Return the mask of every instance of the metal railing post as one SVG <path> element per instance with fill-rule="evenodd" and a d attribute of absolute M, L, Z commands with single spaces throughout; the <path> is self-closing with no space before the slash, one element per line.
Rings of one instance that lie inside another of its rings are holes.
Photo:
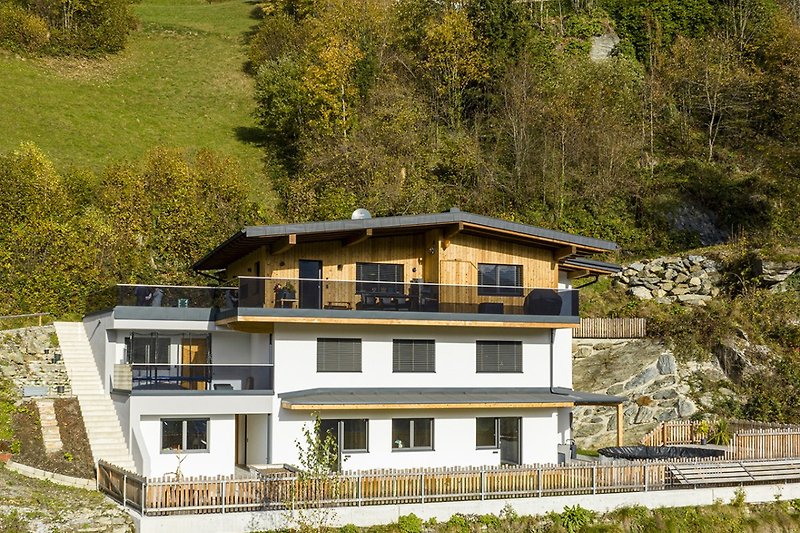
<path fill-rule="evenodd" d="M 221 493 L 222 497 L 221 506 L 221 513 L 224 514 L 225 512 L 226 489 L 226 482 L 224 479 L 222 482 L 222 488 Z"/>
<path fill-rule="evenodd" d="M 648 490 L 648 471 L 646 462 L 643 466 L 643 479 L 644 491 L 647 492 Z"/>
<path fill-rule="evenodd" d="M 126 508 L 127 496 L 127 474 L 123 473 L 123 508 Z"/>

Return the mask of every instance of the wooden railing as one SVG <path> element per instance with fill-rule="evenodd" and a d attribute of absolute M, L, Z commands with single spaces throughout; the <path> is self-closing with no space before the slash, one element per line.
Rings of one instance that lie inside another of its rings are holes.
<path fill-rule="evenodd" d="M 347 474 L 327 479 L 302 479 L 293 474 L 265 475 L 243 479 L 228 477 L 201 477 L 178 480 L 163 478 L 143 478 L 102 461 L 98 468 L 98 488 L 118 502 L 148 515 L 218 513 L 326 506 L 352 506 L 496 499 L 515 497 L 545 497 L 549 496 L 661 490 L 665 488 L 666 467 L 665 463 L 617 464 L 547 465 L 532 467 L 504 467 L 477 469 L 432 469 L 412 471 L 375 471 Z"/>
<path fill-rule="evenodd" d="M 701 422 L 692 420 L 676 420 L 658 424 L 656 427 L 643 437 L 641 444 L 648 446 L 660 446 L 682 444 L 695 444 L 700 443 L 701 438 L 696 431 Z"/>
<path fill-rule="evenodd" d="M 800 457 L 800 425 L 795 425 L 736 420 L 732 420 L 727 423 L 730 438 L 725 455 L 725 459 L 771 459 Z M 640 443 L 649 446 L 657 446 L 691 444 L 700 444 L 702 435 L 698 431 L 701 422 L 692 420 L 676 420 L 660 424 L 644 437 Z M 714 422 L 708 424 L 713 428 Z"/>
<path fill-rule="evenodd" d="M 646 318 L 585 318 L 580 320 L 580 327 L 574 331 L 573 337 L 578 338 L 599 338 L 606 339 L 629 338 L 642 338 L 646 336 Z"/>

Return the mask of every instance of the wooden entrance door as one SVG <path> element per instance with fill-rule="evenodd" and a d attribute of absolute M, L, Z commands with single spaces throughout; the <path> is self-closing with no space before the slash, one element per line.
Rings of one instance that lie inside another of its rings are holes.
<path fill-rule="evenodd" d="M 181 351 L 181 376 L 188 378 L 180 383 L 183 388 L 197 390 L 206 390 L 207 384 L 210 380 L 210 369 L 206 366 L 183 366 L 186 365 L 206 365 L 208 360 L 207 355 L 207 340 L 204 338 L 189 338 L 183 340 Z"/>

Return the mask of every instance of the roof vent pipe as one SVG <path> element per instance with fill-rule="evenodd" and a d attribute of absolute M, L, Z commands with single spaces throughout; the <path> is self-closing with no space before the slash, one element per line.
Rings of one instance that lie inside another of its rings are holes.
<path fill-rule="evenodd" d="M 356 220 L 371 219 L 372 217 L 370 213 L 367 209 L 363 208 L 358 208 L 352 213 L 351 218 L 352 220 Z"/>

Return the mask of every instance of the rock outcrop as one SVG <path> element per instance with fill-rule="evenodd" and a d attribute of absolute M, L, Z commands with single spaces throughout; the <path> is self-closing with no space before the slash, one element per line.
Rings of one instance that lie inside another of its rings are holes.
<path fill-rule="evenodd" d="M 800 278 L 800 262 L 792 261 L 779 262 L 766 260 L 760 257 L 754 257 L 751 261 L 751 269 L 752 273 L 758 280 L 761 286 L 776 292 L 784 292 L 790 288 L 790 279 Z M 800 279 L 796 279 L 796 286 L 800 286 Z"/>
<path fill-rule="evenodd" d="M 697 411 L 698 407 L 691 396 L 690 379 L 696 374 L 701 374 L 705 380 L 726 381 L 726 376 L 716 361 L 679 363 L 670 350 L 661 343 L 650 339 L 574 339 L 573 344 L 573 385 L 575 389 L 626 397 L 623 409 L 626 442 L 636 441 L 659 422 L 689 417 Z M 616 436 L 616 409 L 609 407 L 579 407 L 574 410 L 574 435 L 579 447 L 593 447 L 614 445 Z"/>
<path fill-rule="evenodd" d="M 692 255 L 687 257 L 664 257 L 632 263 L 624 267 L 622 271 L 612 276 L 613 282 L 626 288 L 629 295 L 644 300 L 654 300 L 659 303 L 678 303 L 690 305 L 703 305 L 721 292 L 717 285 L 719 274 L 716 262 L 701 255 Z"/>

